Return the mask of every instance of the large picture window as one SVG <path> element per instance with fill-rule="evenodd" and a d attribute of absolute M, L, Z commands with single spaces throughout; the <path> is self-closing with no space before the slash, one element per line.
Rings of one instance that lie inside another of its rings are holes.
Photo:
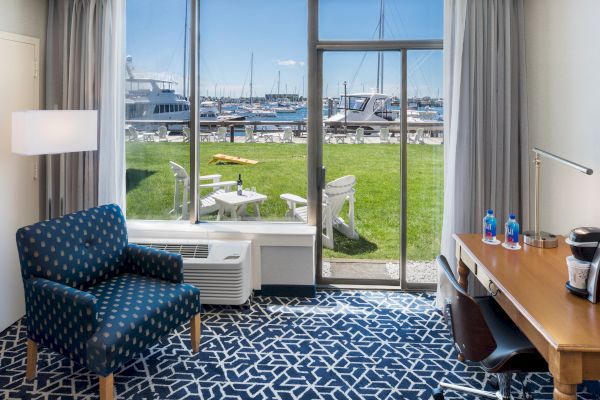
<path fill-rule="evenodd" d="M 127 153 L 127 215 L 133 219 L 170 219 L 184 222 L 239 223 L 292 222 L 318 225 L 318 280 L 327 283 L 372 283 L 411 287 L 433 284 L 437 279 L 433 259 L 439 248 L 442 215 L 443 169 L 442 30 L 443 0 L 171 0 L 127 0 L 127 85 L 125 138 Z M 313 5 L 318 5 L 318 13 L 309 14 Z M 197 19 L 190 15 L 197 5 Z M 308 15 L 318 15 L 318 22 Z"/>

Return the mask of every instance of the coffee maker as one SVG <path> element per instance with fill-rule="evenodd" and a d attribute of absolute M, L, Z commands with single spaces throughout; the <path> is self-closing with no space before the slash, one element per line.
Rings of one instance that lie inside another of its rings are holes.
<path fill-rule="evenodd" d="M 566 242 L 570 247 L 573 256 L 579 260 L 591 263 L 587 283 L 587 293 L 583 293 L 579 290 L 572 288 L 567 284 L 567 289 L 580 296 L 586 296 L 589 301 L 596 304 L 600 299 L 600 228 L 592 227 L 580 227 L 574 229 L 570 232 Z"/>

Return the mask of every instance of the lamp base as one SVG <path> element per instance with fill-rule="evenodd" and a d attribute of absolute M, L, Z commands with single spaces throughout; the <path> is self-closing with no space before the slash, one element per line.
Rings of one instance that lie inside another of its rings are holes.
<path fill-rule="evenodd" d="M 554 248 L 558 247 L 558 238 L 553 234 L 546 232 L 541 231 L 538 235 L 533 231 L 527 231 L 523 233 L 523 240 L 524 244 L 534 247 L 543 248 Z"/>

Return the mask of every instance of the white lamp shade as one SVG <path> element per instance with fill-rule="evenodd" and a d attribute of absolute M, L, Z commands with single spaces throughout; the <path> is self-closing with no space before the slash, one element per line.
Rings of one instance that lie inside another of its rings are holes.
<path fill-rule="evenodd" d="M 18 111 L 12 113 L 12 153 L 24 155 L 38 155 L 97 150 L 97 110 L 31 110 L 29 111 Z"/>

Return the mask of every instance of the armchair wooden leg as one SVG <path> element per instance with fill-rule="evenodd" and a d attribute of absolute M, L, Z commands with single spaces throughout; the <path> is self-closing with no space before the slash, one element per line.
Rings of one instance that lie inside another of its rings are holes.
<path fill-rule="evenodd" d="M 37 370 L 37 364 L 38 346 L 36 342 L 30 339 L 27 339 L 27 356 L 26 375 L 26 379 L 30 381 L 36 378 Z"/>
<path fill-rule="evenodd" d="M 113 390 L 114 392 L 114 380 L 113 373 L 105 377 L 99 375 L 100 396 L 100 400 L 114 400 Z"/>
<path fill-rule="evenodd" d="M 199 351 L 200 342 L 201 322 L 200 314 L 197 314 L 191 318 L 190 323 L 190 334 L 191 338 L 192 350 L 195 353 Z"/>

